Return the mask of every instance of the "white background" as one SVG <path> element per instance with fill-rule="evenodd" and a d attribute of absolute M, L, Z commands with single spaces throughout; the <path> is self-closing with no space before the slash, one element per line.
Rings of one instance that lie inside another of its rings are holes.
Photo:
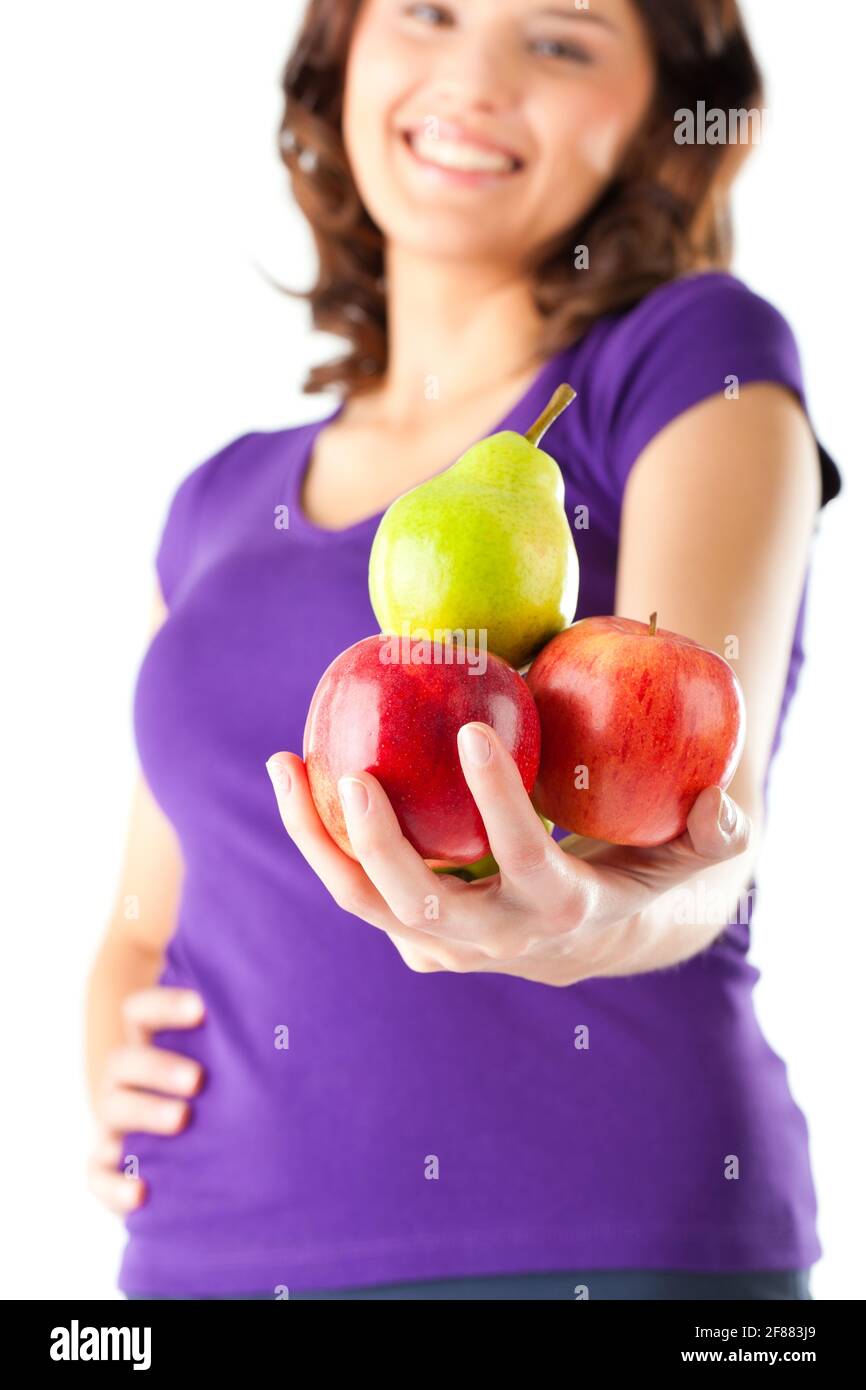
<path fill-rule="evenodd" d="M 308 337 L 306 311 L 270 288 L 258 267 L 300 288 L 311 273 L 310 241 L 276 154 L 280 75 L 300 9 L 299 0 L 148 0 L 33 0 L 0 10 L 0 108 L 4 202 L 2 382 L 3 542 L 7 623 L 3 769 L 4 837 L 2 998 L 3 1140 L 0 1150 L 0 1296 L 112 1298 L 123 1230 L 86 1192 L 82 1178 L 90 1132 L 81 1067 L 82 985 L 112 902 L 135 768 L 130 701 L 153 587 L 153 550 L 168 499 L 183 474 L 229 439 L 249 429 L 287 426 L 329 411 L 334 401 L 298 395 L 306 361 L 334 344 Z M 861 890 L 862 676 L 863 365 L 862 222 L 858 213 L 864 11 L 849 0 L 749 0 L 745 7 L 770 81 L 773 125 L 745 175 L 739 196 L 739 274 L 786 313 L 799 337 L 814 421 L 846 475 L 846 494 L 823 515 L 815 558 L 804 671 L 771 784 L 771 813 L 754 935 L 760 1017 L 773 1047 L 788 1061 L 794 1094 L 809 1119 L 825 1256 L 813 1280 L 817 1298 L 864 1298 L 862 996 L 866 960 Z"/>

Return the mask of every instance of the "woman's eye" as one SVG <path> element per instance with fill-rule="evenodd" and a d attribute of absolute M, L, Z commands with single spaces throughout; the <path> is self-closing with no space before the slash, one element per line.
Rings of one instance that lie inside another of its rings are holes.
<path fill-rule="evenodd" d="M 411 18 L 420 20 L 423 24 L 438 24 L 443 20 L 447 19 L 447 14 L 443 7 L 433 4 L 418 3 L 406 6 L 403 13 Z"/>
<path fill-rule="evenodd" d="M 539 39 L 532 42 L 533 51 L 540 53 L 542 56 L 582 63 L 590 63 L 592 59 L 586 50 L 557 40 L 549 39 Z"/>

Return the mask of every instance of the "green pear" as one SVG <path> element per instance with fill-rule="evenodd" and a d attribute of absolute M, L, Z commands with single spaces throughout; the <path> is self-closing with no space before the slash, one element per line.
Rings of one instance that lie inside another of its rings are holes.
<path fill-rule="evenodd" d="M 578 594 L 578 559 L 564 507 L 564 482 L 556 460 L 538 447 L 540 438 L 575 397 L 573 389 L 563 384 L 527 435 L 505 430 L 477 442 L 449 468 L 397 498 L 382 518 L 371 549 L 369 579 L 371 603 L 383 633 L 435 638 L 437 633 L 459 632 L 478 644 L 484 631 L 487 649 L 521 669 L 539 649 L 573 620 Z"/>

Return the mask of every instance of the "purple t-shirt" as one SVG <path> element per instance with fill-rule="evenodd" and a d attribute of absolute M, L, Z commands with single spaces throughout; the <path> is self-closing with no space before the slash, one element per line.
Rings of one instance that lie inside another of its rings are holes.
<path fill-rule="evenodd" d="M 241 435 L 191 471 L 176 489 L 160 540 L 156 564 L 170 615 L 144 656 L 134 698 L 135 731 L 145 776 L 180 837 L 185 866 L 179 917 L 160 982 L 200 990 L 208 1013 L 203 1027 L 158 1033 L 156 1041 L 201 1060 L 207 1077 L 181 1135 L 128 1134 L 123 1153 L 137 1155 L 150 1195 L 128 1220 L 119 1286 L 127 1293 L 209 1294 L 325 1288 L 487 1274 L 618 1268 L 725 1270 L 806 1268 L 821 1255 L 804 1117 L 790 1094 L 785 1065 L 761 1034 L 753 1008 L 748 919 L 732 925 L 703 954 L 670 970 L 558 989 L 494 974 L 413 974 L 384 934 L 338 908 L 281 827 L 264 760 L 276 750 L 300 750 L 308 704 L 322 671 L 341 650 L 378 630 L 367 593 L 367 556 L 381 514 L 334 532 L 309 522 L 299 505 L 301 483 L 320 423 Z M 534 384 L 498 427 L 526 431 L 560 381 L 571 382 L 578 396 L 544 441 L 565 474 L 567 511 L 586 503 L 590 527 L 576 533 L 582 568 L 578 617 L 613 612 L 621 499 L 630 468 L 651 438 L 677 414 L 725 388 L 730 377 L 784 383 L 804 400 L 797 347 L 781 314 L 729 275 L 691 276 L 658 289 L 627 314 L 607 318 L 545 365 Z M 801 605 L 774 750 L 802 660 Z M 274 524 L 288 507 L 289 528 Z"/>

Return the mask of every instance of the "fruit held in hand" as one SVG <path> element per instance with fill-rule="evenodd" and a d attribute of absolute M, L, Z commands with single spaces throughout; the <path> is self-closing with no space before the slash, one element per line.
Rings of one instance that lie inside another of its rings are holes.
<path fill-rule="evenodd" d="M 525 682 L 507 663 L 488 653 L 476 654 L 474 666 L 457 645 L 428 642 L 412 643 L 373 635 L 346 650 L 328 667 L 314 693 L 304 732 L 304 754 L 312 796 L 323 823 L 338 846 L 352 855 L 337 786 L 340 777 L 366 770 L 379 780 L 393 807 L 404 835 L 424 859 L 439 864 L 468 865 L 488 855 L 490 848 L 481 817 L 464 778 L 457 747 L 457 732 L 464 723 L 478 721 L 492 726 L 514 758 L 528 792 L 534 783 L 540 752 L 538 716 Z"/>
<path fill-rule="evenodd" d="M 733 670 L 723 658 L 686 637 L 655 627 L 655 613 L 648 624 L 617 617 L 592 617 L 581 620 L 553 639 L 541 652 L 528 673 L 527 684 L 536 701 L 542 729 L 542 758 L 533 798 L 536 807 L 559 826 L 585 836 L 619 844 L 648 847 L 665 843 L 684 832 L 689 811 L 701 790 L 712 785 L 727 787 L 737 767 L 745 738 L 745 711 L 741 687 Z"/>
<path fill-rule="evenodd" d="M 487 631 L 487 648 L 518 668 L 574 617 L 578 592 L 578 558 L 564 508 L 564 483 L 556 461 L 537 446 L 542 435 L 576 395 L 569 386 L 561 386 L 540 418 L 526 436 L 506 430 L 477 442 L 450 468 L 398 498 L 385 513 L 374 538 L 369 565 L 370 599 L 383 632 L 440 636 L 450 632 Z"/>

